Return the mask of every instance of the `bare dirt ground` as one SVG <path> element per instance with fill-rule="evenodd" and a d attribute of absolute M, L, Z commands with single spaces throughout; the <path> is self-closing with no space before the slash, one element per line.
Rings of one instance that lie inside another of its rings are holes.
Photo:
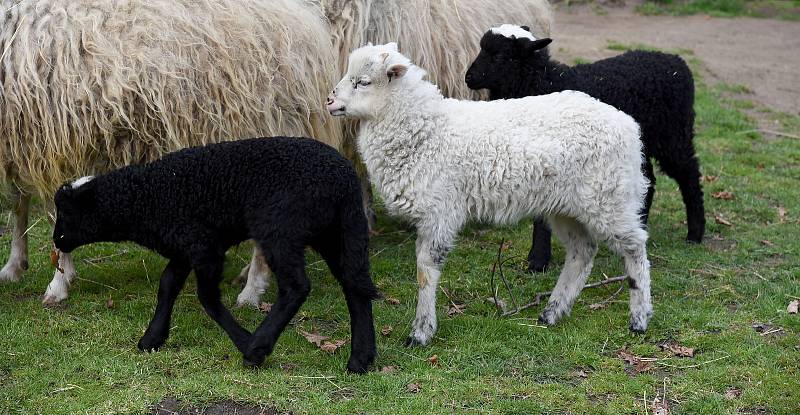
<path fill-rule="evenodd" d="M 662 49 L 691 49 L 697 58 L 703 62 L 710 75 L 709 83 L 713 85 L 715 80 L 727 83 L 745 85 L 750 92 L 745 98 L 770 109 L 795 115 L 800 114 L 800 22 L 794 22 L 755 18 L 714 18 L 702 15 L 688 16 L 645 16 L 636 14 L 630 4 L 626 7 L 605 7 L 600 15 L 594 7 L 566 7 L 557 4 L 551 49 L 553 57 L 571 64 L 576 57 L 592 61 L 621 53 L 607 48 L 610 41 L 626 44 L 642 44 Z"/>

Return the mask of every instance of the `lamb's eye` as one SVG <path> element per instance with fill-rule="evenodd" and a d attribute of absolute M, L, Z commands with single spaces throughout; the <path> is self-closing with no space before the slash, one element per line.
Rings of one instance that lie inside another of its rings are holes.
<path fill-rule="evenodd" d="M 371 82 L 366 80 L 362 80 L 358 82 L 355 87 L 356 87 L 360 86 L 365 87 L 371 84 Z"/>

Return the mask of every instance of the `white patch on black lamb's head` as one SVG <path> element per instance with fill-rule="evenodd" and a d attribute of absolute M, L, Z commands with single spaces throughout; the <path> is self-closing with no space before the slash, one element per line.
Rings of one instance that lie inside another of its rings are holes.
<path fill-rule="evenodd" d="M 97 185 L 92 176 L 61 185 L 55 194 L 54 199 L 56 210 L 56 219 L 53 232 L 53 241 L 58 249 L 67 254 L 79 246 L 97 241 L 101 230 L 101 225 L 97 210 Z"/>
<path fill-rule="evenodd" d="M 371 118 L 380 107 L 380 103 L 384 100 L 390 88 L 407 80 L 420 80 L 425 76 L 425 71 L 415 65 L 406 57 L 399 52 L 396 43 L 392 42 L 384 45 L 367 45 L 354 50 L 349 56 L 347 72 L 328 97 L 326 107 L 333 116 L 345 116 L 363 119 Z"/>
<path fill-rule="evenodd" d="M 538 40 L 534 36 L 530 31 L 529 27 L 525 26 L 521 26 L 509 24 L 503 24 L 499 26 L 491 28 L 489 32 L 503 36 L 507 38 L 528 39 L 532 41 Z"/>
<path fill-rule="evenodd" d="M 71 188 L 76 189 L 87 183 L 95 178 L 95 176 L 91 175 L 87 176 L 84 176 L 78 179 L 71 183 Z"/>

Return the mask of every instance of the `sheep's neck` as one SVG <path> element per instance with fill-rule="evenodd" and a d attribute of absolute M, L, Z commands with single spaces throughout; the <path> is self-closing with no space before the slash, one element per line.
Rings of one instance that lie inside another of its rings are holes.
<path fill-rule="evenodd" d="M 565 89 L 563 86 L 570 82 L 572 75 L 572 68 L 555 60 L 550 59 L 548 55 L 545 55 L 546 60 L 544 66 L 540 63 L 526 66 L 521 73 L 516 84 L 510 83 L 507 90 L 499 91 L 491 91 L 490 96 L 491 99 L 497 99 L 520 98 L 533 95 L 543 95 L 561 91 Z"/>

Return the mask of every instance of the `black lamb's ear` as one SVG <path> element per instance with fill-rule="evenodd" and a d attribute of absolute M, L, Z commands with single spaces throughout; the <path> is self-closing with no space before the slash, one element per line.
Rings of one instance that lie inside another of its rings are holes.
<path fill-rule="evenodd" d="M 549 45 L 552 41 L 552 39 L 548 38 L 542 38 L 544 39 L 540 39 L 533 41 L 529 47 L 530 50 L 538 50 L 543 49 Z"/>
<path fill-rule="evenodd" d="M 519 27 L 522 27 L 520 28 L 526 31 L 530 32 L 530 30 L 529 26 L 523 25 Z"/>

